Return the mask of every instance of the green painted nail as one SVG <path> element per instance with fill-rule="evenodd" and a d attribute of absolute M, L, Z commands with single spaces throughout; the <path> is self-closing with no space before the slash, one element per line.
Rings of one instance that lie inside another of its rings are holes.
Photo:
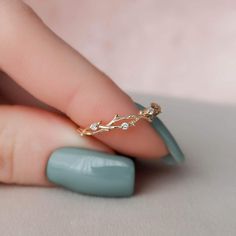
<path fill-rule="evenodd" d="M 110 154 L 103 152 L 80 148 L 70 147 L 66 147 L 64 148 L 60 148 L 54 151 L 50 157 L 47 166 L 46 173 L 49 180 L 55 184 L 62 186 L 73 191 L 85 194 L 108 197 L 128 197 L 132 195 L 134 190 L 135 172 L 134 163 L 131 159 L 121 156 Z"/>
<path fill-rule="evenodd" d="M 152 125 L 156 131 L 162 138 L 166 145 L 169 151 L 169 154 L 161 159 L 161 160 L 167 164 L 173 165 L 177 164 L 181 164 L 185 159 L 184 155 L 176 141 L 170 132 L 163 123 L 158 117 L 157 117 L 153 120 Z M 139 110 L 140 109 L 144 109 L 144 106 L 141 105 L 137 103 L 135 103 Z"/>

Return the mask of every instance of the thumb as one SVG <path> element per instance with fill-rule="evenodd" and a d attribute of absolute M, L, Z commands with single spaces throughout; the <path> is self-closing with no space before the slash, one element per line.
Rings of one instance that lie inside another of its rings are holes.
<path fill-rule="evenodd" d="M 20 106 L 0 105 L 0 182 L 10 184 L 38 185 L 47 186 L 54 184 L 61 185 L 74 191 L 89 194 L 109 196 L 126 196 L 133 193 L 134 171 L 133 161 L 127 158 L 115 155 L 111 149 L 92 137 L 85 137 L 81 138 L 76 131 L 73 123 L 67 119 L 56 114 L 50 113 L 39 109 Z"/>

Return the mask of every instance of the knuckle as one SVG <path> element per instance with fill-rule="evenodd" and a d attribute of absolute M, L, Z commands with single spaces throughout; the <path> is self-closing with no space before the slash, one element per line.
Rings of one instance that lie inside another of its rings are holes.
<path fill-rule="evenodd" d="M 25 9 L 25 10 L 29 8 L 28 5 L 26 5 L 23 1 L 19 0 L 10 0 L 12 1 L 6 0 L 0 0 L 0 5 L 1 9 L 0 7 L 2 13 L 5 12 L 9 14 L 10 13 L 18 12 L 24 9 Z"/>
<path fill-rule="evenodd" d="M 7 52 L 9 45 L 16 45 L 17 41 L 17 40 L 22 33 L 22 29 L 26 28 L 28 23 L 29 19 L 31 19 L 34 14 L 32 9 L 27 5 L 21 1 L 19 0 L 0 0 L 0 50 L 2 54 Z"/>
<path fill-rule="evenodd" d="M 15 140 L 16 135 L 14 129 L 13 129 L 8 125 L 4 125 L 4 127 L 1 127 L 0 132 L 0 182 L 7 183 L 13 183 L 14 175 L 14 170 L 15 142 L 16 138 Z"/>
<path fill-rule="evenodd" d="M 24 8 L 24 3 L 22 1 L 18 0 L 10 0 L 12 1 L 6 0 L 0 0 L 0 10 L 2 14 L 0 15 L 3 17 L 8 16 L 6 15 L 12 14 L 16 12 L 17 12 L 22 9 L 23 6 Z"/>
<path fill-rule="evenodd" d="M 14 28 L 15 29 L 19 28 L 19 24 L 21 24 L 25 18 L 25 15 L 32 15 L 32 11 L 33 12 L 31 8 L 23 2 L 19 0 L 10 0 L 12 1 L 6 0 L 0 0 L 0 23 L 1 35 L 3 35 L 10 29 Z M 4 31 L 5 29 L 5 33 Z"/>

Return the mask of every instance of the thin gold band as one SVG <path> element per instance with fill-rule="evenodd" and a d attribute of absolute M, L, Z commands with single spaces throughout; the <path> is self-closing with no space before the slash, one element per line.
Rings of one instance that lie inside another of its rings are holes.
<path fill-rule="evenodd" d="M 149 121 L 150 122 L 152 122 L 155 117 L 159 114 L 161 113 L 161 107 L 156 103 L 152 102 L 149 107 L 145 108 L 144 109 L 139 111 L 139 114 L 135 115 L 119 116 L 121 115 L 116 114 L 112 120 L 108 123 L 106 124 L 102 124 L 102 121 L 96 122 L 91 124 L 91 125 L 84 129 L 79 127 L 77 129 L 81 136 L 86 135 L 93 135 L 98 133 L 110 131 L 115 129 L 119 129 L 126 130 L 131 126 L 135 126 L 137 122 L 141 119 L 145 119 Z M 121 121 L 125 121 L 120 124 L 115 124 Z"/>

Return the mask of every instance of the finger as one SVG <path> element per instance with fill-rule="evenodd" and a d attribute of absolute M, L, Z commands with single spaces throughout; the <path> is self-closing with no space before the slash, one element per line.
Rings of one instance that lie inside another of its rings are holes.
<path fill-rule="evenodd" d="M 51 107 L 44 103 L 40 101 L 30 94 L 13 80 L 6 74 L 4 72 L 0 72 L 0 94 L 3 99 L 2 102 L 4 104 L 11 104 L 29 106 L 37 107 L 46 110 L 54 112 L 59 112 L 55 108 Z"/>
<path fill-rule="evenodd" d="M 137 114 L 138 111 L 131 98 L 126 94 L 111 80 L 107 76 L 92 65 L 82 56 L 59 38 L 43 24 L 41 20 L 25 5 L 17 1 L 8 1 L 12 4 L 5 4 L 5 7 L 1 7 L 0 44 L 0 49 L 1 55 L 0 64 L 3 70 L 9 74 L 18 83 L 36 97 L 49 105 L 54 107 L 67 114 L 71 119 L 82 127 L 87 127 L 91 122 L 102 120 L 107 123 L 113 118 L 115 114 L 125 115 L 130 114 Z M 138 157 L 158 158 L 164 156 L 168 151 L 163 141 L 150 125 L 147 121 L 141 120 L 138 127 L 132 128 L 125 132 L 120 130 L 113 131 L 113 134 L 105 134 L 97 135 L 96 138 L 118 151 L 127 155 Z"/>
<path fill-rule="evenodd" d="M 52 185 L 52 183 L 80 193 L 102 196 L 129 196 L 133 194 L 135 178 L 134 164 L 132 160 L 122 156 L 115 155 L 113 151 L 97 140 L 91 137 L 82 138 L 77 136 L 73 128 L 74 124 L 70 121 L 58 115 L 37 109 L 18 106 L 0 106 L 0 182 L 8 183 L 31 185 Z"/>
<path fill-rule="evenodd" d="M 0 110 L 0 182 L 9 183 L 44 185 L 48 185 L 49 182 L 45 174 L 45 170 L 48 159 L 51 153 L 58 148 L 68 146 L 72 146 L 90 149 L 109 153 L 113 153 L 113 151 L 95 139 L 91 138 L 81 139 L 74 130 L 74 124 L 64 118 L 54 114 L 38 109 L 19 106 L 1 105 Z"/>

